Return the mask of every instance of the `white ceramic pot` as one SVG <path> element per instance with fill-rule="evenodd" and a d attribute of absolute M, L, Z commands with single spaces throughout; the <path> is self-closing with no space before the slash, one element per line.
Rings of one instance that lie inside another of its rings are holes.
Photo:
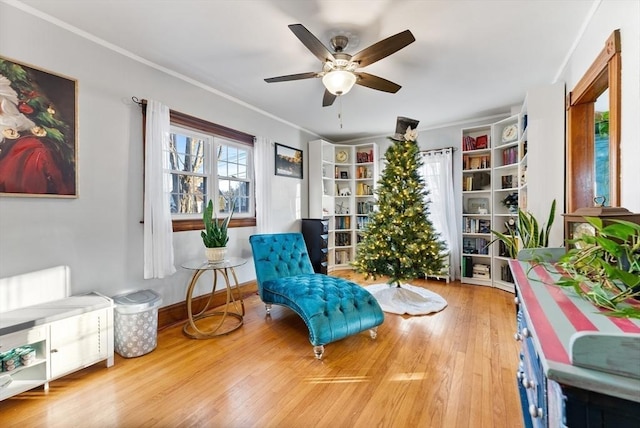
<path fill-rule="evenodd" d="M 215 247 L 211 248 L 205 248 L 205 252 L 207 260 L 211 262 L 219 262 L 224 260 L 226 255 L 227 248 L 225 247 Z"/>

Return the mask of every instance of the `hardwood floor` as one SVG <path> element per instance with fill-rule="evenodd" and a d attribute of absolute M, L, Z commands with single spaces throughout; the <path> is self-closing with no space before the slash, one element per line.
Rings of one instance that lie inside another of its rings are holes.
<path fill-rule="evenodd" d="M 264 307 L 256 294 L 245 300 L 247 314 L 242 327 L 231 334 L 210 340 L 193 340 L 183 336 L 182 324 L 159 331 L 157 350 L 138 358 L 126 359 L 116 354 L 116 364 L 108 369 L 99 364 L 52 382 L 47 393 L 40 388 L 0 402 L 0 426 L 5 427 L 281 427 L 522 427 L 522 421 L 515 376 L 518 358 L 517 344 L 513 338 L 515 319 L 513 295 L 496 289 L 445 282 L 417 280 L 412 284 L 423 286 L 443 296 L 449 306 L 437 314 L 414 317 L 386 314 L 375 341 L 365 332 L 328 345 L 322 361 L 315 360 L 304 323 L 296 314 L 285 308 L 274 306 L 271 318 L 265 318 Z M 342 273 L 361 283 L 365 283 L 359 275 Z"/>

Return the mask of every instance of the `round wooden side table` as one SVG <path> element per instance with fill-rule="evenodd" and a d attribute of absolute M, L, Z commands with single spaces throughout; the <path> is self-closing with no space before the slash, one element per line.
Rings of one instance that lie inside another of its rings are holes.
<path fill-rule="evenodd" d="M 244 303 L 239 288 L 238 280 L 234 268 L 246 264 L 246 259 L 235 257 L 231 257 L 219 262 L 211 262 L 199 260 L 193 260 L 183 263 L 181 267 L 194 271 L 187 290 L 186 300 L 188 319 L 183 328 L 184 335 L 196 339 L 206 339 L 226 334 L 236 330 L 243 324 L 243 317 L 245 313 Z M 213 273 L 212 290 L 203 309 L 197 313 L 193 314 L 193 293 L 200 275 L 208 271 Z M 226 288 L 226 302 L 221 310 L 209 311 L 218 283 L 218 274 L 223 277 Z M 211 327 L 198 326 L 196 322 L 205 318 L 219 318 L 218 322 L 214 321 Z M 230 280 L 230 274 L 233 279 L 233 285 Z M 234 322 L 228 322 L 232 317 Z M 234 294 L 234 286 L 237 298 Z"/>

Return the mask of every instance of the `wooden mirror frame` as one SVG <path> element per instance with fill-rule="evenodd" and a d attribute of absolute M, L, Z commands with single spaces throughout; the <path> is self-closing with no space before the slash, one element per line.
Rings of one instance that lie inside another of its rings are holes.
<path fill-rule="evenodd" d="M 609 87 L 609 155 L 610 195 L 607 205 L 615 207 L 620 205 L 620 159 L 619 148 L 620 144 L 621 76 L 621 50 L 619 30 L 615 30 L 607 40 L 604 48 L 582 78 L 568 95 L 566 100 L 567 116 L 566 199 L 567 203 L 566 212 L 570 213 L 579 208 L 593 206 L 595 173 L 594 168 L 595 123 L 594 115 L 595 111 L 594 107 L 596 99 Z"/>

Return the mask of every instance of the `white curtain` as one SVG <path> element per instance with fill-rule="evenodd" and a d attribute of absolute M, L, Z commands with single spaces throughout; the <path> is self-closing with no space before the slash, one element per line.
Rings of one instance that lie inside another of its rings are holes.
<path fill-rule="evenodd" d="M 176 272 L 174 261 L 172 224 L 169 201 L 169 195 L 171 187 L 170 176 L 164 172 L 169 169 L 169 151 L 170 123 L 169 108 L 157 101 L 149 100 L 146 107 L 145 142 L 144 231 L 144 279 L 163 278 Z"/>
<path fill-rule="evenodd" d="M 450 274 L 453 278 L 458 277 L 460 259 L 459 240 L 457 230 L 457 219 L 455 209 L 455 198 L 453 180 L 453 148 L 435 150 L 422 153 L 423 166 L 420 171 L 425 180 L 426 187 L 429 192 L 428 198 L 431 202 L 429 206 L 430 219 L 441 238 L 446 243 L 450 258 Z"/>
<path fill-rule="evenodd" d="M 274 173 L 273 142 L 265 137 L 256 137 L 254 141 L 255 170 L 256 196 L 256 224 L 258 233 L 271 233 L 271 211 L 270 202 L 272 199 L 272 191 L 271 184 Z"/>

